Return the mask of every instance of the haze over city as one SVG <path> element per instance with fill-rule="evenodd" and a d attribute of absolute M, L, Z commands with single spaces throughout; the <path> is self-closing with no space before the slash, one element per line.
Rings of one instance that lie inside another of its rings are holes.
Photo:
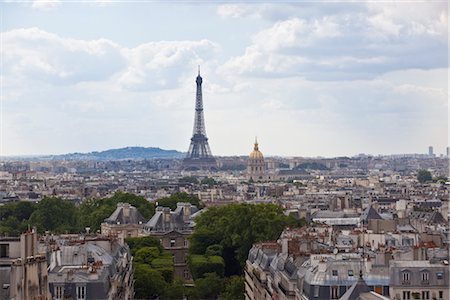
<path fill-rule="evenodd" d="M 444 1 L 414 1 L 390 3 L 358 2 L 314 3 L 300 1 L 288 4 L 260 3 L 241 4 L 227 3 L 206 4 L 195 2 L 110 2 L 78 3 L 59 1 L 32 1 L 21 3 L 4 2 L 1 9 L 2 103 L 1 155 L 55 154 L 73 152 L 85 152 L 140 145 L 187 151 L 192 131 L 194 113 L 197 66 L 201 66 L 206 127 L 212 152 L 216 155 L 246 155 L 252 150 L 254 138 L 258 136 L 260 147 L 266 155 L 303 156 L 336 156 L 363 153 L 425 153 L 431 144 L 436 154 L 443 153 L 448 143 L 448 4 Z"/>

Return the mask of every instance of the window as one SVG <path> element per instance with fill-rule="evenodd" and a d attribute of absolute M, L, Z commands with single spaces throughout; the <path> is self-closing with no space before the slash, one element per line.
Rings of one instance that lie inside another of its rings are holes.
<path fill-rule="evenodd" d="M 54 290 L 55 298 L 56 299 L 63 299 L 64 291 L 64 287 L 62 286 L 55 286 L 55 292 Z"/>
<path fill-rule="evenodd" d="M 84 286 L 77 286 L 76 292 L 77 294 L 77 300 L 81 300 L 86 299 L 86 287 Z"/>
<path fill-rule="evenodd" d="M 331 289 L 331 299 L 339 299 L 339 293 L 338 286 L 332 286 Z"/>
<path fill-rule="evenodd" d="M 426 299 L 424 300 L 429 299 L 430 299 L 430 292 L 428 291 L 422 291 L 422 298 L 420 299 Z"/>
<path fill-rule="evenodd" d="M 410 272 L 408 271 L 403 271 L 401 275 L 402 277 L 402 284 L 410 284 Z"/>
<path fill-rule="evenodd" d="M 9 244 L 0 244 L 0 258 L 4 258 L 9 257 Z"/>
<path fill-rule="evenodd" d="M 338 270 L 332 270 L 332 276 L 338 276 Z"/>
<path fill-rule="evenodd" d="M 439 300 L 443 299 L 443 291 L 439 291 L 439 299 L 438 297 Z"/>
<path fill-rule="evenodd" d="M 189 272 L 186 268 L 183 273 L 183 276 L 185 279 L 189 279 Z"/>
<path fill-rule="evenodd" d="M 175 239 L 171 239 L 170 243 L 170 247 L 175 247 Z"/>
<path fill-rule="evenodd" d="M 319 294 L 320 286 L 314 286 L 314 297 L 317 297 L 315 298 L 319 297 Z"/>
<path fill-rule="evenodd" d="M 350 277 L 354 276 L 353 270 L 348 270 L 348 276 Z"/>
<path fill-rule="evenodd" d="M 407 300 L 409 300 L 411 296 L 411 295 L 410 291 L 403 291 L 403 295 L 402 299 Z"/>
<path fill-rule="evenodd" d="M 421 278 L 422 284 L 428 284 L 429 282 L 429 273 L 428 271 L 425 271 L 421 272 Z"/>
<path fill-rule="evenodd" d="M 375 292 L 381 295 L 383 295 L 383 287 L 381 286 L 375 286 L 374 289 Z"/>
<path fill-rule="evenodd" d="M 436 276 L 438 280 L 442 280 L 443 278 L 443 272 L 438 272 L 437 271 Z"/>
<path fill-rule="evenodd" d="M 188 247 L 188 239 L 185 238 L 184 241 L 184 247 Z"/>

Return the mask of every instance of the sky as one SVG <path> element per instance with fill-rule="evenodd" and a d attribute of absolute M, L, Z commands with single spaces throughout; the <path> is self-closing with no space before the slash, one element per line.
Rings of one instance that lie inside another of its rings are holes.
<path fill-rule="evenodd" d="M 444 1 L 412 1 L 291 1 L 287 2 L 177 1 L 2 1 L 0 15 L 1 92 L 0 155 L 31 155 L 97 151 L 128 146 L 156 147 L 187 151 L 193 130 L 197 65 L 201 66 L 206 129 L 213 155 L 245 155 L 251 152 L 256 135 L 261 151 L 266 155 L 295 156 L 349 156 L 361 153 L 374 154 L 427 153 L 430 144 L 436 153 L 444 153 L 448 144 L 449 126 L 448 3 Z"/>

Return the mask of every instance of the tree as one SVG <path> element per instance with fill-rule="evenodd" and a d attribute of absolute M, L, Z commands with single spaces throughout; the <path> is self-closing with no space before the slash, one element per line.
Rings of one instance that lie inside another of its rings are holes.
<path fill-rule="evenodd" d="M 244 278 L 241 276 L 232 276 L 228 278 L 227 277 L 225 284 L 224 290 L 221 294 L 221 299 L 228 300 L 233 300 L 244 299 Z"/>
<path fill-rule="evenodd" d="M 135 296 L 136 299 L 144 299 L 155 298 L 159 295 L 163 294 L 167 287 L 167 283 L 164 279 L 160 272 L 152 269 L 147 265 L 144 264 L 134 263 L 135 269 L 134 274 L 135 282 L 134 286 Z"/>
<path fill-rule="evenodd" d="M 37 204 L 32 202 L 24 201 L 20 201 L 18 202 L 8 203 L 4 205 L 0 206 L 0 234 L 11 236 L 17 236 L 27 229 L 29 223 L 29 219 L 31 215 L 37 208 Z"/>
<path fill-rule="evenodd" d="M 158 206 L 168 207 L 172 210 L 175 210 L 178 202 L 183 202 L 190 203 L 202 209 L 203 205 L 200 201 L 200 200 L 197 196 L 183 192 L 177 192 L 168 197 L 165 197 L 157 200 Z"/>
<path fill-rule="evenodd" d="M 288 226 L 293 227 L 297 226 L 300 221 L 295 220 L 293 217 L 284 215 L 282 208 L 276 205 L 270 204 L 259 204 L 255 205 L 247 204 L 229 204 L 231 205 L 210 208 L 205 212 L 196 218 L 196 228 L 191 238 L 190 254 L 205 254 L 208 247 L 215 244 L 220 244 L 223 248 L 222 254 L 225 264 L 225 276 L 241 274 L 250 249 L 255 242 L 267 240 L 273 240 L 278 238 L 284 228 Z"/>
<path fill-rule="evenodd" d="M 221 278 L 215 273 L 206 273 L 204 277 L 199 279 L 195 280 L 195 285 L 200 299 L 216 299 L 217 297 L 221 292 L 223 288 L 223 283 Z"/>
<path fill-rule="evenodd" d="M 213 178 L 209 177 L 206 177 L 201 180 L 201 184 L 207 185 L 209 186 L 213 186 L 217 184 L 217 183 Z"/>
<path fill-rule="evenodd" d="M 419 170 L 417 176 L 417 178 L 420 183 L 424 183 L 432 180 L 432 176 L 430 172 L 427 170 Z"/>
<path fill-rule="evenodd" d="M 73 232 L 79 231 L 77 226 L 78 216 L 78 212 L 74 204 L 66 200 L 54 197 L 46 197 L 38 203 L 35 211 L 30 215 L 30 222 L 32 226 L 36 226 L 39 232 L 43 232 L 46 230 L 56 233 Z"/>
<path fill-rule="evenodd" d="M 155 258 L 159 257 L 160 253 L 160 250 L 156 247 L 144 247 L 137 250 L 135 255 L 133 256 L 135 262 L 143 264 L 147 264 L 150 265 Z"/>
<path fill-rule="evenodd" d="M 199 182 L 197 178 L 193 176 L 186 176 L 184 177 L 183 177 L 179 179 L 179 183 L 192 184 L 198 184 Z"/>
<path fill-rule="evenodd" d="M 90 227 L 92 231 L 100 230 L 101 223 L 113 213 L 119 202 L 128 203 L 136 208 L 141 213 L 144 218 L 149 219 L 155 214 L 155 205 L 143 197 L 135 195 L 130 193 L 116 192 L 112 197 L 100 199 L 88 199 L 82 202 L 79 207 L 80 215 L 79 222 L 81 228 Z"/>
<path fill-rule="evenodd" d="M 221 277 L 225 276 L 224 275 L 224 270 L 225 264 L 223 258 L 219 256 L 211 256 L 191 254 L 188 258 L 188 266 L 194 279 L 202 278 L 206 273 L 214 273 Z"/>
<path fill-rule="evenodd" d="M 145 237 L 130 237 L 125 239 L 125 241 L 129 247 L 132 254 L 133 256 L 140 249 L 146 247 L 156 247 L 160 250 L 159 251 L 160 254 L 163 250 L 159 240 L 153 237 L 147 236 Z"/>
<path fill-rule="evenodd" d="M 205 255 L 208 256 L 222 256 L 223 250 L 223 246 L 219 244 L 214 244 L 209 246 L 208 246 L 205 252 Z"/>
<path fill-rule="evenodd" d="M 163 293 L 169 285 L 173 284 L 174 268 L 172 255 L 164 251 L 158 240 L 152 237 L 133 237 L 125 239 L 126 244 L 127 243 L 134 258 L 134 264 L 141 267 L 139 276 L 135 276 L 136 285 L 141 289 L 141 296 L 146 295 L 146 298 L 166 295 Z M 150 269 L 152 274 L 159 274 L 156 279 L 156 282 L 150 293 L 145 286 L 145 280 L 148 280 L 148 275 L 146 272 Z M 163 278 L 165 285 L 157 281 Z M 136 266 L 136 271 L 138 270 Z"/>
<path fill-rule="evenodd" d="M 171 285 L 166 289 L 162 297 L 162 299 L 166 300 L 177 300 L 182 299 L 185 294 L 185 288 L 182 281 L 179 279 L 175 279 Z"/>

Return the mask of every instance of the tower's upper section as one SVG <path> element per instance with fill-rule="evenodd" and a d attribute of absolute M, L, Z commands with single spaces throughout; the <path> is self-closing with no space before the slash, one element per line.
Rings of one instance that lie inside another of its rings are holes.
<path fill-rule="evenodd" d="M 263 159 L 263 155 L 259 150 L 259 145 L 257 141 L 257 139 L 255 139 L 254 148 L 254 150 L 250 153 L 249 158 L 252 159 Z"/>
<path fill-rule="evenodd" d="M 200 75 L 200 65 L 198 68 L 198 75 L 196 79 L 197 88 L 199 88 L 200 85 L 201 87 L 202 81 L 202 77 Z"/>

